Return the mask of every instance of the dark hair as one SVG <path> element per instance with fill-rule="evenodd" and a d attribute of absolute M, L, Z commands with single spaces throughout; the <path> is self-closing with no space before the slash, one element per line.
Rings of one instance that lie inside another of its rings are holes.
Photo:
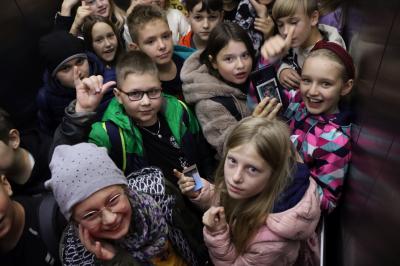
<path fill-rule="evenodd" d="M 158 69 L 155 63 L 148 55 L 143 52 L 138 50 L 127 52 L 123 54 L 118 58 L 116 66 L 116 73 L 117 83 L 120 84 L 124 81 L 129 74 L 142 74 L 147 73 L 152 74 L 158 77 Z"/>
<path fill-rule="evenodd" d="M 0 108 L 0 141 L 2 141 L 7 144 L 9 139 L 9 133 L 11 129 L 15 128 L 11 120 L 10 116 L 4 109 Z"/>
<path fill-rule="evenodd" d="M 119 54 L 121 49 L 121 45 L 119 33 L 115 25 L 107 18 L 101 16 L 95 15 L 91 15 L 84 18 L 82 29 L 82 33 L 85 41 L 86 48 L 92 52 L 94 52 L 93 47 L 92 31 L 95 24 L 99 22 L 105 23 L 111 27 L 113 31 L 116 36 L 118 44 L 116 52 L 114 59 L 114 63 Z"/>
<path fill-rule="evenodd" d="M 211 62 L 209 57 L 211 56 L 214 61 L 218 54 L 231 40 L 244 43 L 252 59 L 253 63 L 253 69 L 256 64 L 256 52 L 254 49 L 253 44 L 249 36 L 245 30 L 235 23 L 231 22 L 222 22 L 215 27 L 211 32 L 208 39 L 206 47 L 200 55 L 200 62 L 206 65 L 209 73 L 216 77 L 220 79 L 220 74 L 219 76 L 218 70 L 214 69 Z"/>
<path fill-rule="evenodd" d="M 202 6 L 200 12 L 204 11 L 205 10 L 209 13 L 213 11 L 223 11 L 223 1 L 221 0 L 186 0 L 185 2 L 185 6 L 188 12 L 193 12 L 193 8 L 199 3 L 202 3 Z"/>

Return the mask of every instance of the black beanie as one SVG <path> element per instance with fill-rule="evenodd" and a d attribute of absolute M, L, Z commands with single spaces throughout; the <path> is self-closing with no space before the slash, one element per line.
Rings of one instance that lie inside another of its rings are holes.
<path fill-rule="evenodd" d="M 49 34 L 42 37 L 39 42 L 39 47 L 40 53 L 51 75 L 55 76 L 59 68 L 66 62 L 74 58 L 79 57 L 87 57 L 85 51 L 83 42 L 80 39 L 65 31 L 54 31 Z"/>

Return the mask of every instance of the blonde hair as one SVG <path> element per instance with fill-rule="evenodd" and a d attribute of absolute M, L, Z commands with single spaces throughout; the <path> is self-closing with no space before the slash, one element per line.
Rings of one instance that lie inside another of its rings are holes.
<path fill-rule="evenodd" d="M 295 159 L 293 146 L 289 138 L 289 131 L 288 127 L 284 122 L 276 120 L 270 122 L 264 118 L 260 118 L 248 117 L 240 121 L 235 127 L 229 135 L 225 144 L 223 158 L 217 168 L 215 186 L 217 191 L 216 196 L 220 198 L 221 204 L 225 209 L 227 221 L 230 226 L 233 240 L 236 250 L 240 253 L 244 252 L 249 241 L 265 221 L 266 218 L 273 208 L 274 202 L 289 182 L 290 177 L 293 170 Z M 251 144 L 255 148 L 257 152 L 268 164 L 272 168 L 272 172 L 264 189 L 259 194 L 247 199 L 241 200 L 232 199 L 228 194 L 225 181 L 224 166 L 228 151 L 233 148 L 237 147 L 245 144 Z"/>
<path fill-rule="evenodd" d="M 318 10 L 317 0 L 276 0 L 273 6 L 272 12 L 272 16 L 274 20 L 277 20 L 283 17 L 291 16 L 294 15 L 299 7 L 302 7 L 304 14 L 305 12 L 310 18 L 313 12 Z"/>
<path fill-rule="evenodd" d="M 311 51 L 309 55 L 306 57 L 305 61 L 307 61 L 307 59 L 317 57 L 324 57 L 327 59 L 337 63 L 338 64 L 340 68 L 342 81 L 345 83 L 346 82 L 350 79 L 349 75 L 343 62 L 335 53 L 327 49 L 319 49 L 317 50 Z"/>
<path fill-rule="evenodd" d="M 118 30 L 121 31 L 125 23 L 125 21 L 126 13 L 120 8 L 115 4 L 113 0 L 109 0 L 110 8 L 110 15 L 109 19 L 113 22 Z"/>
<path fill-rule="evenodd" d="M 116 77 L 118 86 L 120 86 L 125 80 L 129 74 L 135 74 L 139 75 L 146 74 L 150 74 L 158 77 L 158 69 L 155 63 L 148 55 L 143 52 L 138 50 L 133 50 L 135 51 L 130 51 L 123 54 L 119 57 L 116 66 Z"/>

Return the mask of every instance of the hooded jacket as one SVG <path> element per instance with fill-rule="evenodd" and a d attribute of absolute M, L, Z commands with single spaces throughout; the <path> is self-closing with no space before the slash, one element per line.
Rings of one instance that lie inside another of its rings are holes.
<path fill-rule="evenodd" d="M 202 128 L 204 136 L 211 145 L 215 148 L 219 155 L 221 155 L 225 138 L 230 131 L 237 122 L 236 118 L 222 104 L 211 99 L 211 98 L 219 96 L 221 97 L 232 98 L 238 111 L 242 117 L 250 116 L 250 111 L 246 104 L 247 96 L 239 89 L 231 86 L 210 74 L 205 64 L 200 64 L 200 55 L 201 51 L 195 51 L 185 62 L 181 72 L 181 79 L 183 83 L 182 88 L 186 103 L 194 105 L 196 115 Z"/>
<path fill-rule="evenodd" d="M 38 105 L 38 116 L 40 128 L 44 132 L 52 136 L 55 130 L 60 123 L 64 115 L 64 109 L 68 106 L 70 102 L 76 98 L 76 90 L 62 86 L 59 81 L 46 70 L 44 73 L 43 81 L 43 85 L 39 90 L 38 95 L 36 100 Z M 102 62 L 94 54 L 87 52 L 89 67 L 89 76 L 94 75 L 105 75 L 105 68 Z M 112 97 L 114 96 L 112 90 L 111 90 L 104 95 L 101 103 L 98 108 L 99 113 L 98 114 L 100 118 Z M 115 75 L 103 76 L 105 83 L 115 78 Z"/>
<path fill-rule="evenodd" d="M 315 230 L 320 218 L 320 214 L 319 199 L 316 182 L 311 178 L 309 178 L 309 185 L 302 198 L 292 207 L 280 212 L 270 213 L 255 235 L 249 242 L 244 253 L 238 254 L 232 241 L 229 227 L 220 231 L 214 232 L 210 232 L 204 226 L 203 233 L 205 242 L 208 248 L 211 259 L 215 266 L 229 266 L 234 265 L 239 266 L 245 266 L 262 265 L 266 266 L 293 265 L 295 262 L 301 265 L 304 264 L 304 254 L 299 253 L 304 251 L 301 247 L 307 240 L 315 236 Z M 209 202 L 214 200 L 214 186 L 206 181 L 200 195 L 192 201 L 204 208 L 211 203 Z"/>
<path fill-rule="evenodd" d="M 350 113 L 343 110 L 338 113 L 327 115 L 313 115 L 309 113 L 303 101 L 299 90 L 292 90 L 282 94 L 290 104 L 283 115 L 288 121 L 291 131 L 291 139 L 300 155 L 309 168 L 311 175 L 319 185 L 319 191 L 321 198 L 321 210 L 330 212 L 336 207 L 342 191 L 343 183 L 351 157 L 351 121 Z"/>

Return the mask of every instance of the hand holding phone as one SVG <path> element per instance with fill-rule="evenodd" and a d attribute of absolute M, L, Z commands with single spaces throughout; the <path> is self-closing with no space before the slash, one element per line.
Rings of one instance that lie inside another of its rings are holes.
<path fill-rule="evenodd" d="M 193 189 L 193 191 L 197 191 L 201 189 L 203 187 L 203 183 L 202 181 L 196 165 L 195 163 L 194 165 L 193 165 L 189 167 L 184 169 L 183 172 L 184 175 L 192 177 L 194 179 L 195 185 Z"/>

